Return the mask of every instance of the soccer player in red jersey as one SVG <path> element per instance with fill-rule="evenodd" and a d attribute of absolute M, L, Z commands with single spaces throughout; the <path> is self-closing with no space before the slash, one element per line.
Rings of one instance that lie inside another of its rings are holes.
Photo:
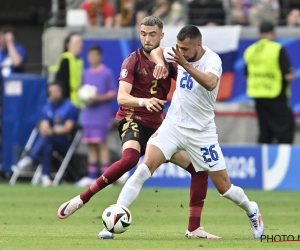
<path fill-rule="evenodd" d="M 156 129 L 160 126 L 163 120 L 162 114 L 166 98 L 171 86 L 171 78 L 176 79 L 177 75 L 177 64 L 164 62 L 169 72 L 167 78 L 155 79 L 152 74 L 156 64 L 151 59 L 150 52 L 159 46 L 160 42 L 164 35 L 163 30 L 163 23 L 159 18 L 151 16 L 143 19 L 140 28 L 140 39 L 143 46 L 129 55 L 124 61 L 122 65 L 119 81 L 118 100 L 120 107 L 115 119 L 119 121 L 119 134 L 122 141 L 122 156 L 120 160 L 112 164 L 85 192 L 62 204 L 58 210 L 58 218 L 64 219 L 71 215 L 89 201 L 91 197 L 104 188 L 119 179 L 122 175 L 136 166 L 141 156 L 144 155 L 148 139 L 155 134 Z M 186 151 L 180 151 L 173 155 L 170 161 L 178 165 L 183 168 L 191 174 L 189 223 L 186 237 L 205 238 L 220 238 L 220 237 L 207 233 L 200 225 L 201 214 L 207 192 L 208 176 L 205 171 L 196 172 Z M 104 229 L 99 234 L 99 238 L 113 238 L 113 234 Z"/>

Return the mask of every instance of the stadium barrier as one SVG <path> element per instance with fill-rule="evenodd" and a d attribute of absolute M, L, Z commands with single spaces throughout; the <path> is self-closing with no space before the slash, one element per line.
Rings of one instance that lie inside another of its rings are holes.
<path fill-rule="evenodd" d="M 300 154 L 300 146 L 280 145 L 255 145 L 251 146 L 243 145 L 234 146 L 222 145 L 222 150 L 225 160 L 228 173 L 233 184 L 248 189 L 260 189 L 268 191 L 273 190 L 300 190 L 300 173 L 299 169 L 300 165 L 298 158 Z M 179 167 L 171 163 L 165 163 L 160 166 L 149 180 L 144 185 L 148 187 L 161 188 L 188 188 L 190 184 L 190 174 Z M 212 188 L 214 187 L 211 181 L 209 179 L 209 187 Z M 135 169 L 134 169 L 130 171 L 131 175 Z"/>
<path fill-rule="evenodd" d="M 8 77 L 3 79 L 2 87 L 3 91 L 2 100 L 2 108 L 3 106 L 2 115 L 2 172 L 10 172 L 12 164 L 16 163 L 27 141 L 32 130 L 40 118 L 42 108 L 46 102 L 47 96 L 47 83 L 46 78 L 39 75 L 23 74 L 13 74 Z"/>

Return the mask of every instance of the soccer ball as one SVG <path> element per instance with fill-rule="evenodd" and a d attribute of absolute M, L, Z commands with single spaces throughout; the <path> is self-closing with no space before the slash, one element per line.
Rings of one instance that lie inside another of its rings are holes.
<path fill-rule="evenodd" d="M 97 88 L 95 86 L 87 84 L 85 84 L 79 88 L 78 93 L 79 100 L 85 103 L 87 103 L 88 102 L 90 98 L 95 98 L 97 95 Z"/>
<path fill-rule="evenodd" d="M 132 217 L 130 211 L 126 208 L 123 206 L 114 204 L 105 209 L 102 215 L 102 222 L 105 228 L 110 232 L 116 234 L 120 234 L 126 231 L 127 229 L 130 225 L 132 221 Z"/>

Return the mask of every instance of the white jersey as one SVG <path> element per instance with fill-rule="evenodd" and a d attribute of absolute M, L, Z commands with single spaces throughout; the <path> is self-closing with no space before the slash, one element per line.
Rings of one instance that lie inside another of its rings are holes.
<path fill-rule="evenodd" d="M 182 67 L 178 64 L 178 72 L 176 84 L 176 89 L 174 92 L 170 107 L 167 113 L 166 119 L 179 126 L 198 130 L 202 130 L 209 126 L 215 127 L 214 118 L 214 107 L 220 82 L 220 77 L 222 73 L 222 63 L 220 57 L 214 52 L 207 47 L 203 47 L 206 52 L 199 61 L 190 63 L 195 68 L 201 72 L 210 72 L 218 76 L 219 80 L 215 89 L 210 92 L 203 87 Z M 167 47 L 164 52 L 165 58 L 171 57 L 166 52 L 171 50 Z"/>

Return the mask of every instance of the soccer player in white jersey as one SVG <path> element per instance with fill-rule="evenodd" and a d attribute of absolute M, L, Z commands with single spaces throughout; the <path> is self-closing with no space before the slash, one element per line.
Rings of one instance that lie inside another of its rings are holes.
<path fill-rule="evenodd" d="M 264 226 L 258 206 L 255 202 L 249 200 L 242 188 L 232 185 L 228 176 L 223 155 L 219 146 L 214 119 L 214 106 L 220 82 L 220 78 L 222 71 L 222 64 L 219 56 L 207 47 L 202 46 L 202 37 L 198 27 L 191 25 L 187 25 L 180 30 L 177 36 L 177 43 L 176 48 L 158 48 L 152 51 L 151 56 L 156 65 L 153 75 L 157 78 L 166 77 L 166 68 L 163 58 L 175 61 L 178 65 L 178 73 L 176 87 L 171 104 L 165 119 L 160 127 L 148 142 L 145 156 L 142 164 L 140 164 L 135 172 L 127 182 L 120 193 L 117 204 L 127 207 L 136 199 L 145 181 L 150 178 L 156 169 L 178 151 L 184 150 L 188 153 L 196 171 L 207 171 L 212 181 L 222 197 L 229 199 L 245 211 L 250 220 L 252 233 L 255 238 L 260 238 L 264 231 Z"/>

